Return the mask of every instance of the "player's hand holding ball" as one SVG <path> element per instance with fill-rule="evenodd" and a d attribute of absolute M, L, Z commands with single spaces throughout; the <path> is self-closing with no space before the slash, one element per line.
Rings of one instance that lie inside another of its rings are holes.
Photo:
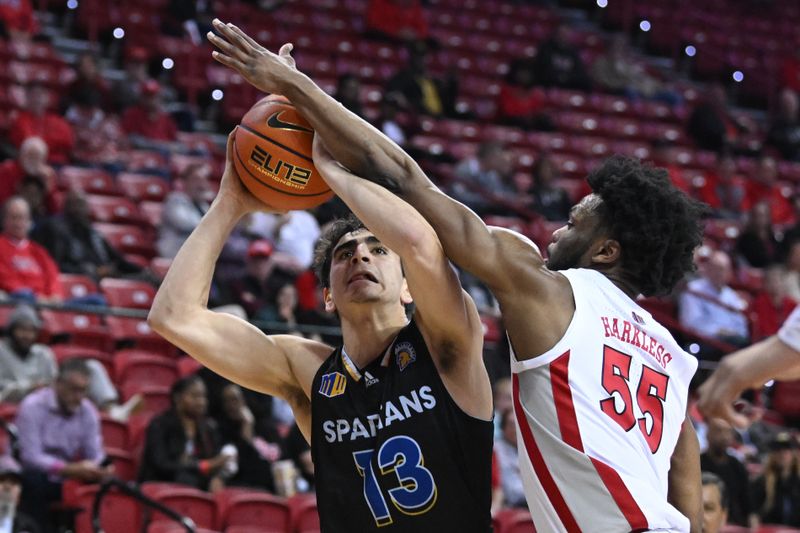
<path fill-rule="evenodd" d="M 219 189 L 215 202 L 225 201 L 229 201 L 235 204 L 238 212 L 245 214 L 257 211 L 274 211 L 275 209 L 257 198 L 249 191 L 245 188 L 235 170 L 233 162 L 235 157 L 234 150 L 234 140 L 236 129 L 228 135 L 225 167 Z"/>

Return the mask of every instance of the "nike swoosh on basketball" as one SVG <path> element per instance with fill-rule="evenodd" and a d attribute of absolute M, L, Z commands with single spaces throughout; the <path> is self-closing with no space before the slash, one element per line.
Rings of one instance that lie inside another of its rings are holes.
<path fill-rule="evenodd" d="M 267 120 L 267 125 L 273 128 L 280 129 L 285 129 L 299 131 L 309 133 L 313 133 L 313 130 L 299 125 L 282 121 L 279 117 L 283 111 L 279 111 L 272 114 Z"/>

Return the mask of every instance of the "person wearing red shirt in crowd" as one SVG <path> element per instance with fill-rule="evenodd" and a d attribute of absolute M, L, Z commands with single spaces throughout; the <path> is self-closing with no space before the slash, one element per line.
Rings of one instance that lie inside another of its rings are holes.
<path fill-rule="evenodd" d="M 531 59 L 517 59 L 512 62 L 507 77 L 501 86 L 497 101 L 498 117 L 502 122 L 527 128 L 550 130 L 554 129 L 552 121 L 544 112 L 545 94 L 541 88 L 535 86 L 535 81 L 533 65 Z"/>
<path fill-rule="evenodd" d="M 767 203 L 770 207 L 772 212 L 772 219 L 775 224 L 787 224 L 794 221 L 794 212 L 789 198 L 784 195 L 784 188 L 777 181 L 777 164 L 774 158 L 764 155 L 759 158 L 757 167 L 747 183 L 747 191 L 745 203 L 746 207 L 752 206 L 762 201 Z M 786 195 L 791 196 L 792 191 L 788 190 Z"/>
<path fill-rule="evenodd" d="M 20 197 L 12 197 L 3 205 L 3 215 L 2 234 L 0 234 L 0 289 L 14 297 L 26 299 L 35 299 L 41 302 L 60 302 L 63 297 L 63 290 L 58 278 L 59 272 L 58 267 L 45 249 L 27 238 L 31 225 L 31 216 L 29 207 L 26 201 Z"/>
<path fill-rule="evenodd" d="M 75 143 L 75 138 L 72 128 L 66 120 L 57 114 L 47 111 L 50 104 L 50 96 L 48 90 L 41 84 L 36 83 L 29 85 L 26 97 L 26 110 L 20 111 L 10 128 L 9 138 L 16 147 L 20 147 L 25 139 L 36 136 L 45 140 L 49 150 L 49 159 L 50 163 L 63 164 L 68 163 L 70 159 L 70 153 Z"/>
<path fill-rule="evenodd" d="M 30 0 L 0 0 L 0 35 L 7 35 L 11 41 L 28 40 L 30 36 L 38 32 L 38 26 L 33 14 L 33 9 Z"/>
<path fill-rule="evenodd" d="M 177 127 L 171 116 L 162 109 L 160 94 L 161 88 L 157 81 L 149 80 L 142 84 L 140 102 L 136 105 L 127 109 L 123 114 L 122 127 L 130 136 L 137 136 L 152 141 L 175 141 L 177 134 Z"/>
<path fill-rule="evenodd" d="M 747 221 L 736 241 L 735 253 L 750 266 L 756 268 L 764 268 L 776 262 L 779 254 L 779 245 L 773 228 L 771 211 L 769 203 L 762 201 L 755 204 L 747 214 Z"/>
<path fill-rule="evenodd" d="M 0 204 L 18 192 L 20 184 L 28 177 L 39 179 L 44 185 L 47 193 L 53 192 L 55 185 L 55 173 L 52 167 L 47 164 L 48 149 L 46 144 L 40 137 L 28 137 L 21 145 L 16 160 L 8 160 L 0 163 Z"/>
<path fill-rule="evenodd" d="M 782 324 L 798 304 L 787 295 L 785 279 L 782 266 L 775 265 L 766 269 L 764 274 L 763 287 L 757 294 L 751 306 L 752 330 L 751 338 L 754 343 L 777 333 Z"/>
<path fill-rule="evenodd" d="M 420 0 L 371 0 L 367 8 L 366 27 L 372 33 L 384 37 L 401 40 L 426 40 L 429 35 L 429 27 Z"/>
<path fill-rule="evenodd" d="M 718 156 L 716 170 L 710 171 L 705 175 L 705 182 L 700 189 L 698 195 L 700 200 L 712 207 L 716 215 L 721 218 L 739 219 L 746 208 L 745 204 L 746 196 L 746 186 L 744 180 L 736 174 L 736 163 L 728 153 L 723 153 Z"/>
<path fill-rule="evenodd" d="M 659 139 L 653 142 L 651 156 L 652 161 L 656 166 L 664 168 L 667 172 L 672 183 L 679 189 L 688 195 L 693 197 L 697 195 L 693 184 L 690 179 L 686 176 L 681 168 L 677 163 L 674 145 L 667 140 Z"/>
<path fill-rule="evenodd" d="M 791 89 L 796 92 L 800 92 L 800 46 L 796 50 L 794 55 L 786 57 L 782 65 L 781 74 L 781 81 L 783 87 Z"/>

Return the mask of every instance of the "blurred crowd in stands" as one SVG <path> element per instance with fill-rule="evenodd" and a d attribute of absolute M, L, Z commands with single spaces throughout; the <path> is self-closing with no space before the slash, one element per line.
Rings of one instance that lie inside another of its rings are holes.
<path fill-rule="evenodd" d="M 112 475 L 143 482 L 175 482 L 213 493 L 240 485 L 285 495 L 314 490 L 314 470 L 307 445 L 283 402 L 232 385 L 154 337 L 139 313 L 117 316 L 120 308 L 146 310 L 169 263 L 213 201 L 224 156 L 224 135 L 259 95 L 212 62 L 203 37 L 215 15 L 238 23 L 280 21 L 297 32 L 251 31 L 268 46 L 294 35 L 297 62 L 341 102 L 408 150 L 439 185 L 490 223 L 522 231 L 545 249 L 552 231 L 568 220 L 571 206 L 590 190 L 582 178 L 598 160 L 616 151 L 638 156 L 664 168 L 678 188 L 710 205 L 705 244 L 696 253 L 697 272 L 672 297 L 641 302 L 701 360 L 698 383 L 725 353 L 772 335 L 800 300 L 800 56 L 789 56 L 766 108 L 739 108 L 737 86 L 720 77 L 698 84 L 678 65 L 654 60 L 639 36 L 617 29 L 593 8 L 566 1 L 451 2 L 443 0 L 353 0 L 345 3 L 266 0 L 233 2 L 149 1 L 144 24 L 125 17 L 112 2 L 97 2 L 96 11 L 51 1 L 0 2 L 0 60 L 9 67 L 0 77 L 0 316 L 5 335 L 0 343 L 0 416 L 12 430 L 0 462 L 0 487 L 17 488 L 0 497 L 0 520 L 15 497 L 44 533 L 69 512 L 42 513 L 41 501 L 69 503 L 75 482 L 94 483 Z M 248 215 L 235 230 L 218 263 L 209 305 L 248 319 L 270 331 L 313 336 L 336 344 L 336 319 L 322 310 L 317 282 L 309 268 L 320 229 L 347 210 L 336 200 L 312 210 Z M 744 526 L 784 524 L 800 527 L 799 384 L 780 383 L 751 395 L 753 426 L 741 432 L 694 415 L 703 446 L 704 492 L 708 520 Z M 491 292 L 463 272 L 462 280 L 484 318 L 487 365 L 495 381 L 496 427 L 494 510 L 526 506 L 516 461 L 516 433 L 508 378 L 508 346 Z M 107 23 L 116 16 L 131 25 L 120 38 Z M 331 30 L 310 37 L 302 33 L 314 24 Z M 787 2 L 773 0 L 767 14 L 780 13 Z M 350 50 L 366 51 L 359 60 L 345 57 Z M 459 53 L 470 42 L 472 58 Z M 469 23 L 487 32 L 476 37 Z M 480 61 L 485 50 L 495 61 Z"/>

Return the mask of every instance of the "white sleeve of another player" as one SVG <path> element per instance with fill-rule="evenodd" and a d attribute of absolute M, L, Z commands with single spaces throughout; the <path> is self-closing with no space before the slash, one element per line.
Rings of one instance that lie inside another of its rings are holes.
<path fill-rule="evenodd" d="M 777 334 L 778 338 L 783 342 L 796 351 L 800 353 L 800 307 L 797 307 L 787 318 Z"/>

